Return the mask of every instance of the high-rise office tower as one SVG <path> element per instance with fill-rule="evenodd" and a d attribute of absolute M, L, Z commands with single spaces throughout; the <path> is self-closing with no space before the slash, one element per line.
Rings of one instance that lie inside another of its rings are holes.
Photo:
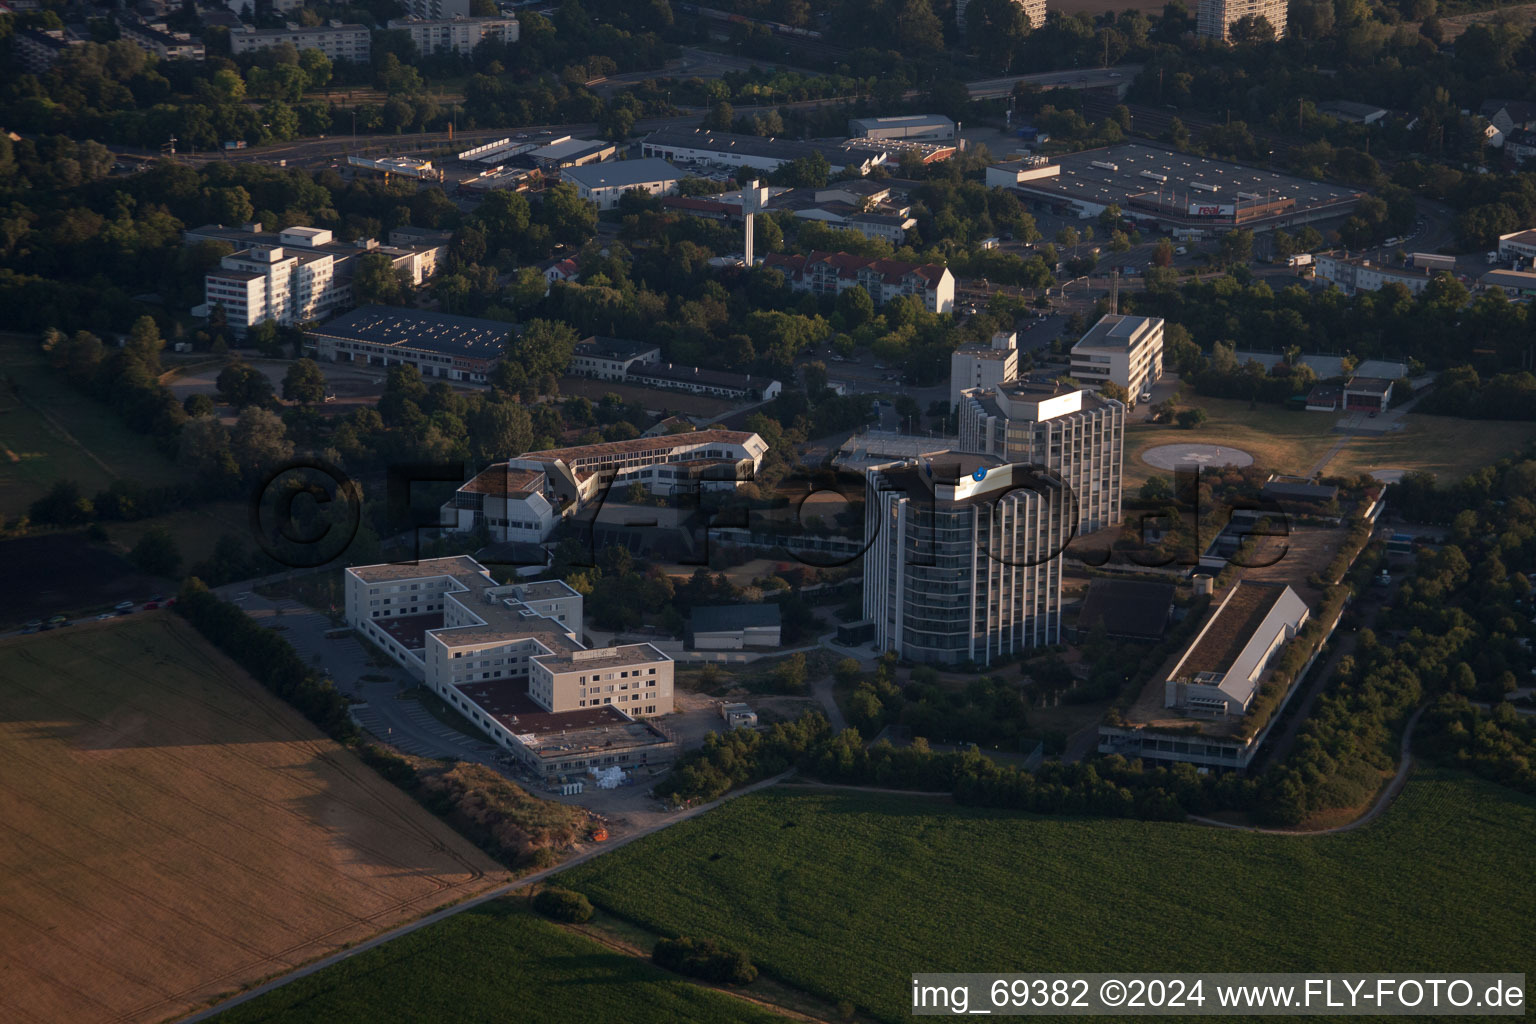
<path fill-rule="evenodd" d="M 1121 484 L 1125 405 L 1088 390 L 1016 379 L 990 388 L 971 388 L 962 393 L 958 409 L 959 450 L 989 455 L 1005 462 L 1035 464 L 1055 472 L 1075 494 L 1080 510 L 1079 534 L 1091 533 L 1118 523 L 1121 516 Z"/>
<path fill-rule="evenodd" d="M 1061 554 L 1072 535 L 1076 511 L 1071 493 L 1054 474 L 1035 466 L 1009 464 L 988 456 L 947 452 L 872 468 L 867 471 L 866 536 L 871 539 L 864 561 L 864 615 L 873 621 L 877 647 L 920 662 L 990 664 L 997 658 L 1060 641 Z"/>

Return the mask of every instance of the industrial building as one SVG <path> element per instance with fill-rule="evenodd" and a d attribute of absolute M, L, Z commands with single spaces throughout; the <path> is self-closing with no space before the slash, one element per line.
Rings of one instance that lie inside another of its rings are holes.
<path fill-rule="evenodd" d="M 1057 476 L 1038 467 L 1005 463 L 990 456 L 948 452 L 870 468 L 867 475 L 863 611 L 874 626 L 876 648 L 919 662 L 990 665 L 994 660 L 1061 641 L 1060 601 L 1061 557 L 1073 533 L 1076 515 L 1070 491 Z"/>
<path fill-rule="evenodd" d="M 934 114 L 921 114 L 851 119 L 848 124 L 849 135 L 855 139 L 902 140 L 925 142 L 939 142 L 954 141 L 958 135 L 955 122 L 946 116 Z"/>
<path fill-rule="evenodd" d="M 938 264 L 920 264 L 890 259 L 871 259 L 848 253 L 833 253 L 814 251 L 808 256 L 793 254 L 770 254 L 764 257 L 762 266 L 781 270 L 794 290 L 834 296 L 851 287 L 864 287 L 877 307 L 900 296 L 914 296 L 931 312 L 944 313 L 953 312 L 955 280 L 948 268 Z"/>
<path fill-rule="evenodd" d="M 626 373 L 625 381 L 642 386 L 680 391 L 737 401 L 749 399 L 771 400 L 782 392 L 782 384 L 778 380 L 761 376 L 657 362 L 635 363 Z"/>
<path fill-rule="evenodd" d="M 648 643 L 587 650 L 578 638 L 582 629 L 582 596 L 560 580 L 499 585 L 482 565 L 465 555 L 408 563 L 355 567 L 344 570 L 346 621 L 514 757 L 542 777 L 603 767 L 651 765 L 672 758 L 677 747 L 664 733 L 643 721 L 673 711 L 673 665 L 671 659 Z"/>
<path fill-rule="evenodd" d="M 1258 691 L 1262 675 L 1277 652 L 1298 633 L 1309 617 L 1308 605 L 1286 585 L 1241 581 L 1229 590 L 1165 680 L 1165 706 L 1189 713 L 1222 717 L 1243 715 Z"/>
<path fill-rule="evenodd" d="M 1264 18 L 1273 30 L 1275 39 L 1283 38 L 1287 30 L 1289 0 L 1199 0 L 1196 13 L 1196 31 L 1198 35 L 1231 42 L 1233 26 L 1246 17 Z"/>
<path fill-rule="evenodd" d="M 612 158 L 617 152 L 617 145 L 611 141 L 583 139 L 566 136 L 531 149 L 527 154 L 535 166 L 546 172 L 551 172 L 600 162 Z"/>
<path fill-rule="evenodd" d="M 1499 235 L 1497 257 L 1499 261 L 1512 264 L 1517 260 L 1536 261 L 1536 229 L 1525 229 L 1518 231 Z"/>
<path fill-rule="evenodd" d="M 1149 227 L 1172 231 L 1186 238 L 1212 237 L 1238 227 L 1262 231 L 1348 215 L 1363 196 L 1362 192 L 1233 163 L 1164 149 L 1144 143 L 1125 143 L 1094 150 L 1036 159 L 1015 165 L 1015 181 L 998 178 L 1005 171 L 989 169 L 989 183 L 1006 185 L 1035 202 L 1037 207 L 1084 219 L 1095 218 L 1112 204 L 1119 207 L 1125 216 Z"/>
<path fill-rule="evenodd" d="M 518 42 L 520 30 L 519 22 L 513 17 L 492 17 L 428 19 L 409 17 L 388 20 L 388 29 L 407 32 L 421 55 L 427 55 L 439 52 L 452 52 L 468 56 L 482 41 L 491 40 L 504 43 Z"/>
<path fill-rule="evenodd" d="M 971 389 L 990 389 L 1017 378 L 1018 353 L 1016 332 L 996 332 L 988 345 L 967 345 L 956 349 L 951 356 L 950 408 L 961 405 L 963 393 Z"/>
<path fill-rule="evenodd" d="M 1132 404 L 1163 376 L 1162 361 L 1164 322 L 1161 318 L 1106 314 L 1071 348 L 1070 375 L 1090 388 L 1108 381 L 1126 389 Z"/>
<path fill-rule="evenodd" d="M 333 19 L 324 26 L 306 27 L 289 22 L 283 29 L 257 29 L 246 26 L 230 32 L 229 37 L 232 54 L 238 55 L 272 47 L 284 42 L 291 43 L 297 50 L 316 49 L 332 60 L 345 60 L 357 63 L 367 63 L 371 55 L 371 34 L 368 28 L 359 24 L 344 24 Z"/>
<path fill-rule="evenodd" d="M 616 209 L 625 191 L 637 191 L 646 195 L 659 196 L 675 194 L 682 173 L 664 160 L 649 158 L 567 167 L 561 171 L 561 179 L 573 184 L 582 197 L 595 203 L 599 210 Z"/>
<path fill-rule="evenodd" d="M 1079 535 L 1115 526 L 1121 519 L 1121 484 L 1126 406 L 1084 389 L 1068 389 L 1053 381 L 1014 380 L 992 387 L 964 391 L 958 413 L 960 451 L 990 455 L 1006 463 L 1040 465 L 1057 475 L 1076 497 Z"/>
<path fill-rule="evenodd" d="M 694 650 L 737 650 L 750 647 L 775 648 L 781 644 L 781 611 L 778 604 L 771 602 L 697 607 L 691 612 L 687 634 L 688 643 Z"/>
<path fill-rule="evenodd" d="M 749 168 L 766 173 L 797 160 L 819 155 L 826 159 L 833 173 L 855 173 L 861 176 L 887 160 L 885 151 L 860 146 L 854 141 L 818 140 L 800 141 L 715 131 L 708 129 L 665 128 L 653 132 L 641 142 L 643 156 L 672 161 L 699 162 L 729 167 Z"/>
<path fill-rule="evenodd" d="M 494 364 L 503 357 L 511 325 L 504 322 L 377 305 L 362 307 L 306 333 L 305 351 L 318 359 L 383 367 L 414 365 L 424 377 L 484 384 Z"/>
<path fill-rule="evenodd" d="M 1496 289 L 1502 291 L 1506 298 L 1515 301 L 1525 301 L 1536 295 L 1536 272 L 1519 270 L 1506 270 L 1500 269 L 1487 272 L 1480 278 L 1479 283 L 1483 290 Z"/>

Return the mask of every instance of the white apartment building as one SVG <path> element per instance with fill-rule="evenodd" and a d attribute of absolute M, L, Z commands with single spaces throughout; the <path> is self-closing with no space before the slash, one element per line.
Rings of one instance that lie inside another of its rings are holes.
<path fill-rule="evenodd" d="M 763 258 L 762 266 L 781 270 L 794 290 L 834 296 L 851 287 L 864 287 L 877 307 L 899 296 L 916 296 L 928 311 L 938 313 L 953 312 L 956 280 L 945 266 L 938 264 L 919 264 L 889 259 L 870 259 L 852 254 L 814 251 L 809 256 L 772 253 Z"/>
<path fill-rule="evenodd" d="M 1047 12 L 1047 0 L 1014 0 L 1015 5 L 1021 8 L 1028 22 L 1031 29 L 1037 29 L 1043 26 Z M 963 30 L 968 30 L 965 16 L 970 0 L 955 0 L 955 10 L 957 25 Z"/>
<path fill-rule="evenodd" d="M 546 494 L 548 487 L 544 471 L 529 469 L 512 469 L 504 462 L 487 468 L 461 487 L 442 509 L 441 525 L 455 531 L 466 532 L 485 527 L 496 542 L 539 543 L 549 536 L 560 518 L 559 512 Z"/>
<path fill-rule="evenodd" d="M 1389 284 L 1400 284 L 1416 295 L 1427 287 L 1437 270 L 1432 267 L 1397 267 L 1381 264 L 1362 257 L 1351 257 L 1346 253 L 1325 253 L 1317 255 L 1314 266 L 1316 278 L 1334 284 L 1347 293 L 1378 290 Z"/>
<path fill-rule="evenodd" d="M 470 55 L 476 46 L 488 39 L 506 43 L 518 42 L 520 27 L 517 19 L 509 17 L 455 18 L 428 19 L 412 17 L 389 20 L 388 27 L 392 30 L 401 30 L 409 33 L 419 53 L 426 54 L 450 51 L 465 55 Z"/>
<path fill-rule="evenodd" d="M 291 251 L 281 246 L 249 249 L 223 257 L 220 269 L 205 276 L 205 307 L 210 312 L 216 304 L 223 304 L 228 325 L 242 332 L 270 318 L 283 326 L 320 318 L 350 302 L 350 284 L 337 280 L 333 257 L 328 254 L 305 251 Z"/>
<path fill-rule="evenodd" d="M 951 356 L 950 408 L 954 408 L 961 403 L 963 393 L 969 389 L 982 388 L 989 389 L 1016 378 L 1018 362 L 1017 336 L 1016 332 L 997 332 L 988 346 L 974 345 L 956 349 Z"/>
<path fill-rule="evenodd" d="M 421 19 L 465 19 L 471 16 L 471 0 L 400 0 L 407 14 Z"/>
<path fill-rule="evenodd" d="M 653 158 L 596 163 L 583 166 L 567 167 L 561 170 L 561 179 L 575 186 L 580 196 L 595 203 L 599 210 L 609 210 L 617 208 L 624 193 L 634 190 L 648 195 L 659 196 L 675 194 L 683 173 L 664 160 Z"/>
<path fill-rule="evenodd" d="M 1087 390 L 1059 388 L 1054 382 L 1038 383 L 1018 379 L 989 389 L 966 390 L 958 410 L 959 450 L 988 455 L 1007 463 L 1043 466 L 1058 475 L 1076 498 L 1079 535 L 1116 525 L 1121 519 L 1125 405 Z"/>
<path fill-rule="evenodd" d="M 1242 581 L 1228 591 L 1165 681 L 1165 707 L 1220 717 L 1240 716 L 1247 710 L 1274 655 L 1297 634 L 1310 616 L 1306 603 L 1286 585 Z"/>
<path fill-rule="evenodd" d="M 1107 380 L 1127 389 L 1132 403 L 1162 377 L 1162 361 L 1164 322 L 1161 318 L 1107 314 L 1073 346 L 1071 352 L 1070 375 L 1085 386 L 1093 388 Z"/>
<path fill-rule="evenodd" d="M 371 37 L 369 29 L 359 24 L 346 24 L 333 20 L 324 26 L 305 27 L 290 22 L 282 29 L 254 29 L 247 26 L 230 32 L 231 52 L 236 55 L 255 51 L 288 42 L 300 50 L 311 49 L 319 50 L 332 60 L 346 60 L 361 63 L 369 60 L 371 53 Z"/>
<path fill-rule="evenodd" d="M 457 556 L 408 563 L 346 568 L 344 575 L 346 621 L 498 744 L 543 775 L 615 765 L 633 765 L 668 756 L 676 747 L 665 735 L 640 720 L 673 711 L 672 660 L 648 643 L 588 651 L 579 640 L 584 605 L 580 594 L 559 580 L 501 585 L 473 558 Z"/>
<path fill-rule="evenodd" d="M 571 374 L 605 380 L 623 381 L 631 368 L 637 364 L 657 362 L 661 359 L 659 347 L 643 342 L 603 336 L 591 336 L 577 342 L 572 360 L 567 372 Z"/>
<path fill-rule="evenodd" d="M 1062 554 L 1073 533 L 1070 499 L 1059 477 L 1035 467 L 1007 464 L 989 456 L 946 452 L 867 469 L 866 538 L 870 538 L 863 573 L 863 615 L 874 623 L 876 647 L 919 662 L 989 665 L 997 658 L 1061 641 L 1060 600 Z"/>
<path fill-rule="evenodd" d="M 133 13 L 124 13 L 115 19 L 121 37 L 149 52 L 165 59 L 180 59 L 203 60 L 206 55 L 204 43 L 185 32 L 171 32 L 163 21 L 150 22 Z"/>
<path fill-rule="evenodd" d="M 1231 28 L 1237 22 L 1248 16 L 1264 17 L 1274 30 L 1276 39 L 1284 38 L 1287 30 L 1289 0 L 1200 0 L 1196 14 L 1196 30 L 1198 35 L 1229 41 L 1231 37 Z"/>

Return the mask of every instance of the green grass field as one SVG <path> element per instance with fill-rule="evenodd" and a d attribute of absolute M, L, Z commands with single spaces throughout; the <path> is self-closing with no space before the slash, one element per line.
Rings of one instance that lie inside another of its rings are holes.
<path fill-rule="evenodd" d="M 1189 431 L 1175 426 L 1143 424 L 1138 413 L 1127 426 L 1123 469 L 1125 490 L 1132 492 L 1154 473 L 1167 473 L 1149 466 L 1140 456 L 1148 449 L 1160 445 L 1198 442 L 1239 448 L 1251 454 L 1259 465 L 1281 473 L 1305 474 L 1340 440 L 1349 442 L 1330 460 L 1324 471 L 1328 475 L 1344 475 L 1380 469 L 1422 470 L 1435 473 L 1445 481 L 1456 481 L 1477 467 L 1517 452 L 1536 439 L 1536 423 L 1473 420 L 1408 413 L 1403 430 L 1381 435 L 1346 435 L 1333 430 L 1339 415 L 1291 410 L 1263 403 L 1250 410 L 1248 401 L 1187 396 L 1181 406 L 1205 408 L 1210 419 Z"/>
<path fill-rule="evenodd" d="M 690 983 L 634 957 L 615 952 L 590 939 L 547 922 L 527 911 L 520 896 L 488 903 L 291 984 L 218 1016 L 221 1024 L 320 1022 L 324 1024 L 373 1024 L 380 1021 L 516 1021 L 520 1024 L 569 1024 L 580 1021 L 649 1024 L 732 1022 L 771 1024 L 786 1018 L 732 997 Z"/>
<path fill-rule="evenodd" d="M 73 389 L 45 365 L 35 337 L 0 332 L 0 376 L 14 382 L 18 394 L 0 389 L 0 515 L 17 516 L 61 478 L 75 480 L 89 496 L 120 477 L 151 485 L 169 484 L 180 477 L 174 464 L 159 454 L 147 437 L 129 431 L 111 410 Z"/>
<path fill-rule="evenodd" d="M 1526 891 L 1536 865 L 1536 801 L 1467 777 L 1420 770 L 1385 818 L 1359 831 L 1328 837 L 1270 836 L 1179 824 L 1049 818 L 965 808 L 930 799 L 779 788 L 747 797 L 573 869 L 561 878 L 615 913 L 651 929 L 720 939 L 747 949 L 759 967 L 787 983 L 828 1000 L 848 999 L 882 1021 L 906 1020 L 910 973 L 922 971 L 1285 971 L 1536 970 L 1536 943 Z"/>

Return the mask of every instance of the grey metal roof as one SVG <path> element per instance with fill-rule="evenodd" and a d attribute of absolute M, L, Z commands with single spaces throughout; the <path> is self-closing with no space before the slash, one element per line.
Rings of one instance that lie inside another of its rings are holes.
<path fill-rule="evenodd" d="M 319 336 L 367 342 L 441 354 L 480 358 L 495 358 L 501 356 L 512 325 L 499 321 L 373 305 L 362 307 L 326 323 L 311 333 Z"/>

